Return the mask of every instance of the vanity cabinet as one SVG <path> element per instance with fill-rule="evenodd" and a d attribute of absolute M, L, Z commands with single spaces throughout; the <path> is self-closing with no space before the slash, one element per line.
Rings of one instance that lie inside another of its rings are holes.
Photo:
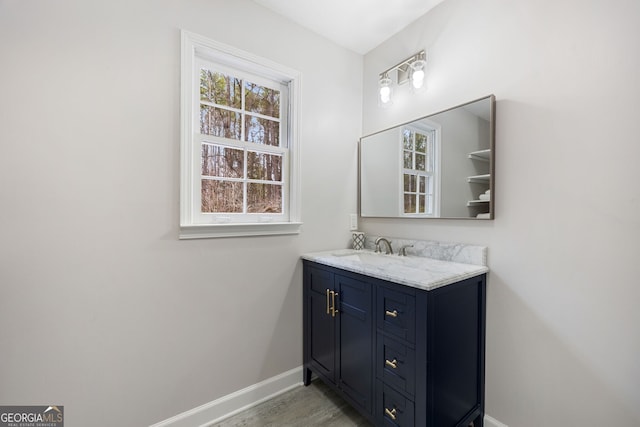
<path fill-rule="evenodd" d="M 426 290 L 387 281 L 304 260 L 304 384 L 310 384 L 312 372 L 329 385 L 377 426 L 466 427 L 473 421 L 475 427 L 483 426 L 484 405 L 485 299 L 486 273 L 431 290 Z"/>
<path fill-rule="evenodd" d="M 373 410 L 374 395 L 373 372 L 374 347 L 373 332 L 373 290 L 371 284 L 362 276 L 305 262 L 304 273 L 304 326 L 305 332 L 304 355 L 306 371 L 304 384 L 309 385 L 311 372 L 315 372 L 322 380 L 340 390 L 344 398 L 361 412 L 370 416 Z"/>

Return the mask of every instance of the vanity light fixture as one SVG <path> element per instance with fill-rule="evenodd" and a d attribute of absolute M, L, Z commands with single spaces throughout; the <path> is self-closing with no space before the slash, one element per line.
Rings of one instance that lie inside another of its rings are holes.
<path fill-rule="evenodd" d="M 380 106 L 385 107 L 392 103 L 392 94 L 393 90 L 392 85 L 393 81 L 389 76 L 392 71 L 397 71 L 396 84 L 401 85 L 411 80 L 411 85 L 412 91 L 416 92 L 424 87 L 425 76 L 426 54 L 425 50 L 421 50 L 411 56 L 383 72 L 379 74 L 378 91 L 378 100 Z"/>
<path fill-rule="evenodd" d="M 391 88 L 392 81 L 389 77 L 387 72 L 380 74 L 379 85 L 378 97 L 379 105 L 383 107 L 388 106 L 392 104 L 392 86 Z"/>

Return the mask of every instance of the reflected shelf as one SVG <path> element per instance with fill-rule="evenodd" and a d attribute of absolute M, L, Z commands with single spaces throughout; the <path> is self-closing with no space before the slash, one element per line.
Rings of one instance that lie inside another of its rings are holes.
<path fill-rule="evenodd" d="M 468 154 L 468 158 L 470 159 L 484 161 L 489 161 L 491 156 L 491 149 L 484 149 L 486 150 L 481 150 L 472 152 Z"/>
<path fill-rule="evenodd" d="M 479 183 L 489 183 L 490 181 L 490 174 L 484 174 L 480 175 L 470 176 L 467 178 L 467 182 L 472 183 L 470 182 Z"/>
<path fill-rule="evenodd" d="M 490 200 L 472 200 L 467 202 L 467 207 L 477 206 L 481 206 L 490 202 Z"/>

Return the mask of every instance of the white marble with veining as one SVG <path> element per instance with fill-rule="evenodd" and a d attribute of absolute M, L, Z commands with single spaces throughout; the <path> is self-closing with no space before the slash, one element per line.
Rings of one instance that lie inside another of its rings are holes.
<path fill-rule="evenodd" d="M 406 254 L 446 261 L 487 266 L 487 247 L 483 246 L 447 242 L 403 239 L 390 237 L 386 239 L 391 242 L 394 253 L 398 253 L 401 247 L 412 245 L 406 249 Z M 375 240 L 381 236 L 369 235 L 365 235 L 365 249 L 375 250 Z"/>
<path fill-rule="evenodd" d="M 373 248 L 376 237 L 365 236 L 365 250 L 342 249 L 304 254 L 301 258 L 322 264 L 413 287 L 426 290 L 431 290 L 488 272 L 486 264 L 486 247 L 441 242 L 405 240 L 390 238 L 395 254 L 374 253 Z M 397 251 L 401 246 L 407 244 L 413 244 L 413 248 L 406 248 L 407 256 L 398 256 Z"/>

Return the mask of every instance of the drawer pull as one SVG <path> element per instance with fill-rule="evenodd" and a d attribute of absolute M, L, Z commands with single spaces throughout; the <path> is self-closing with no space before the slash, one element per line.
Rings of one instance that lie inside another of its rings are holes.
<path fill-rule="evenodd" d="M 330 314 L 330 292 L 332 292 L 328 289 L 326 289 L 326 314 Z"/>
<path fill-rule="evenodd" d="M 334 317 L 336 316 L 334 315 L 340 311 L 336 308 L 336 298 L 339 294 L 336 292 L 332 291 L 331 293 L 332 299 L 331 316 Z"/>
<path fill-rule="evenodd" d="M 395 407 L 391 410 L 390 410 L 387 408 L 385 408 L 385 414 L 390 418 L 393 420 L 396 420 L 396 409 Z"/>
<path fill-rule="evenodd" d="M 396 359 L 392 360 L 394 361 L 389 361 L 387 358 L 385 361 L 385 365 L 391 367 L 393 369 L 397 369 L 397 363 L 398 363 Z"/>
<path fill-rule="evenodd" d="M 398 314 L 397 310 L 390 311 L 386 310 L 384 315 L 395 318 L 399 315 Z"/>

